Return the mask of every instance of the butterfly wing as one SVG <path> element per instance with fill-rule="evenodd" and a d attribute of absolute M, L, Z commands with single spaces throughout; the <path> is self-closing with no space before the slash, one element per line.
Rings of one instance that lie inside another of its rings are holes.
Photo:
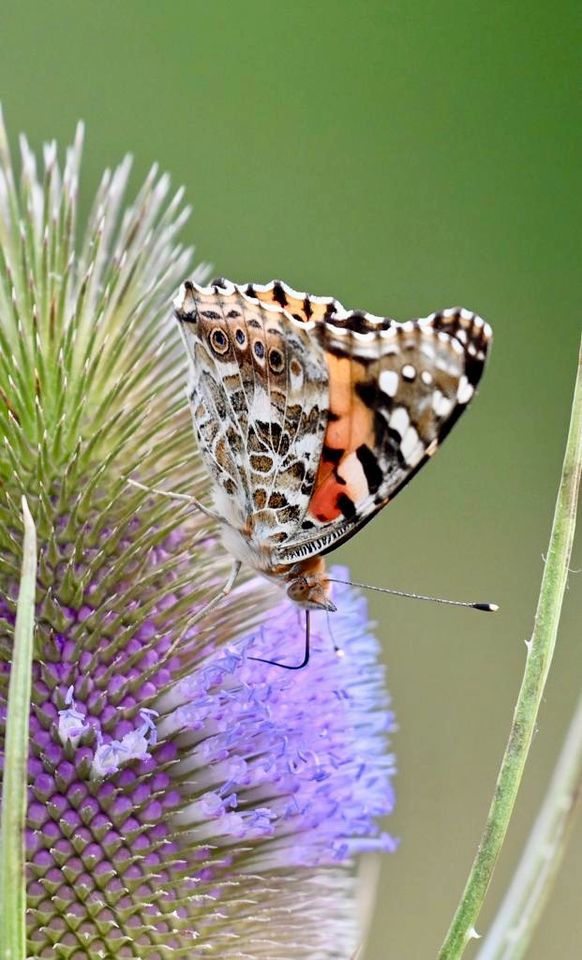
<path fill-rule="evenodd" d="M 299 294 L 277 280 L 267 285 L 237 286 L 220 279 L 208 288 L 187 283 L 176 307 L 193 370 L 189 393 L 201 451 L 214 481 L 215 505 L 225 520 L 247 540 L 272 552 L 269 563 L 287 565 L 327 552 L 348 539 L 392 499 L 434 453 L 473 396 L 485 366 L 492 330 L 479 316 L 457 308 L 405 323 L 345 310 L 336 300 Z"/>
<path fill-rule="evenodd" d="M 214 503 L 226 522 L 247 540 L 267 548 L 283 542 L 300 529 L 300 521 L 305 514 L 320 460 L 328 412 L 328 376 L 323 349 L 312 336 L 314 322 L 305 315 L 289 316 L 275 299 L 257 296 L 252 288 L 237 287 L 221 280 L 206 289 L 188 283 L 177 302 L 177 314 L 191 363 L 190 401 L 200 449 L 214 483 Z"/>
<path fill-rule="evenodd" d="M 479 316 L 461 309 L 452 309 L 404 324 L 359 313 L 339 313 L 318 325 L 318 338 L 324 349 L 329 378 L 329 413 L 318 471 L 300 531 L 276 552 L 280 563 L 293 563 L 335 548 L 355 533 L 402 489 L 435 452 L 471 399 L 482 374 L 491 340 L 491 329 Z"/>

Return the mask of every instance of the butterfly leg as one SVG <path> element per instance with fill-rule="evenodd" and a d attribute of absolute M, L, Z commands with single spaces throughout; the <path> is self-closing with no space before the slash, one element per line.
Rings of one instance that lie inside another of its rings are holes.
<path fill-rule="evenodd" d="M 237 560 L 233 562 L 231 570 L 228 577 L 223 586 L 217 594 L 201 608 L 189 622 L 188 627 L 199 621 L 220 604 L 223 599 L 230 593 L 235 583 L 241 568 L 241 562 Z"/>
<path fill-rule="evenodd" d="M 247 659 L 268 664 L 289 670 L 300 670 L 307 666 L 310 658 L 310 609 L 305 609 L 306 620 L 304 658 L 299 664 L 287 664 L 264 658 L 249 656 Z"/>
<path fill-rule="evenodd" d="M 183 494 L 162 490 L 158 488 L 147 486 L 131 478 L 127 478 L 128 483 L 142 490 L 150 492 L 171 499 L 186 501 L 190 503 L 203 514 L 211 519 L 220 521 L 221 517 L 216 512 L 202 504 L 198 499 L 191 495 L 187 494 Z"/>
<path fill-rule="evenodd" d="M 177 638 L 172 644 L 169 653 L 173 652 L 179 645 L 191 628 L 215 609 L 230 592 L 234 585 L 242 565 L 240 561 L 234 561 L 227 579 L 217 594 L 195 613 L 193 617 L 189 619 L 186 625 Z"/>

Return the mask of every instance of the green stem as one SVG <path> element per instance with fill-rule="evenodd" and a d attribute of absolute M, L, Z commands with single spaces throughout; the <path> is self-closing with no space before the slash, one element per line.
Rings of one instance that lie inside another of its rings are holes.
<path fill-rule="evenodd" d="M 0 827 L 0 960 L 26 960 L 26 909 L 25 842 L 24 833 L 27 803 L 29 723 L 37 561 L 36 530 L 25 497 L 22 501 L 24 528 L 23 558 L 14 637 L 13 657 L 9 685 L 5 745 L 5 759 Z"/>
<path fill-rule="evenodd" d="M 475 926 L 508 826 L 536 725 L 538 712 L 553 655 L 575 529 L 577 500 L 582 462 L 582 350 L 581 346 L 569 431 L 550 540 L 534 624 L 533 634 L 528 646 L 524 675 L 515 708 L 510 734 L 499 772 L 494 794 L 484 830 L 463 894 L 439 954 L 439 960 L 456 960 L 461 957 L 469 940 L 475 936 Z"/>
<path fill-rule="evenodd" d="M 566 848 L 566 842 L 574 817 L 582 786 L 582 697 L 580 697 L 549 786 L 535 823 L 527 842 L 518 867 L 498 913 L 477 956 L 477 960 L 520 960 L 524 955 L 547 900 Z"/>

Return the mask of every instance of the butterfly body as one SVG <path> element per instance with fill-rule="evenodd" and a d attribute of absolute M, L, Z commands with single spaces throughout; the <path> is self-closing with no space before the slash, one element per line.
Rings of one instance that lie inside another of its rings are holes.
<path fill-rule="evenodd" d="M 189 398 L 200 450 L 213 482 L 214 508 L 220 519 L 224 545 L 234 558 L 284 586 L 290 597 L 302 606 L 332 609 L 323 557 L 368 522 L 431 457 L 474 394 L 484 366 L 491 338 L 490 326 L 470 311 L 455 309 L 405 323 L 345 309 L 336 300 L 299 294 L 277 280 L 265 286 L 233 284 L 220 279 L 207 287 L 185 282 L 174 304 L 190 362 Z"/>

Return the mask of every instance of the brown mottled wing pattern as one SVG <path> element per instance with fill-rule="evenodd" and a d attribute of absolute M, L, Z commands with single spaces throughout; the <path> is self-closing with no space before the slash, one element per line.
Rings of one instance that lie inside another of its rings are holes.
<path fill-rule="evenodd" d="M 329 413 L 319 469 L 300 532 L 282 545 L 275 556 L 282 563 L 291 563 L 331 550 L 350 537 L 391 500 L 435 452 L 472 397 L 482 374 L 491 338 L 491 329 L 481 318 L 463 309 L 450 309 L 421 320 L 404 323 L 341 310 L 317 326 L 317 337 L 325 352 L 329 376 Z"/>
<path fill-rule="evenodd" d="M 241 288 L 220 280 L 207 289 L 188 283 L 177 315 L 191 362 L 190 402 L 200 449 L 214 483 L 214 503 L 226 522 L 256 543 L 274 546 L 296 533 L 307 506 L 319 463 L 327 419 L 328 377 L 323 349 L 312 336 L 313 325 L 303 313 L 298 319 L 285 313 L 277 302 L 254 294 L 253 288 Z"/>

